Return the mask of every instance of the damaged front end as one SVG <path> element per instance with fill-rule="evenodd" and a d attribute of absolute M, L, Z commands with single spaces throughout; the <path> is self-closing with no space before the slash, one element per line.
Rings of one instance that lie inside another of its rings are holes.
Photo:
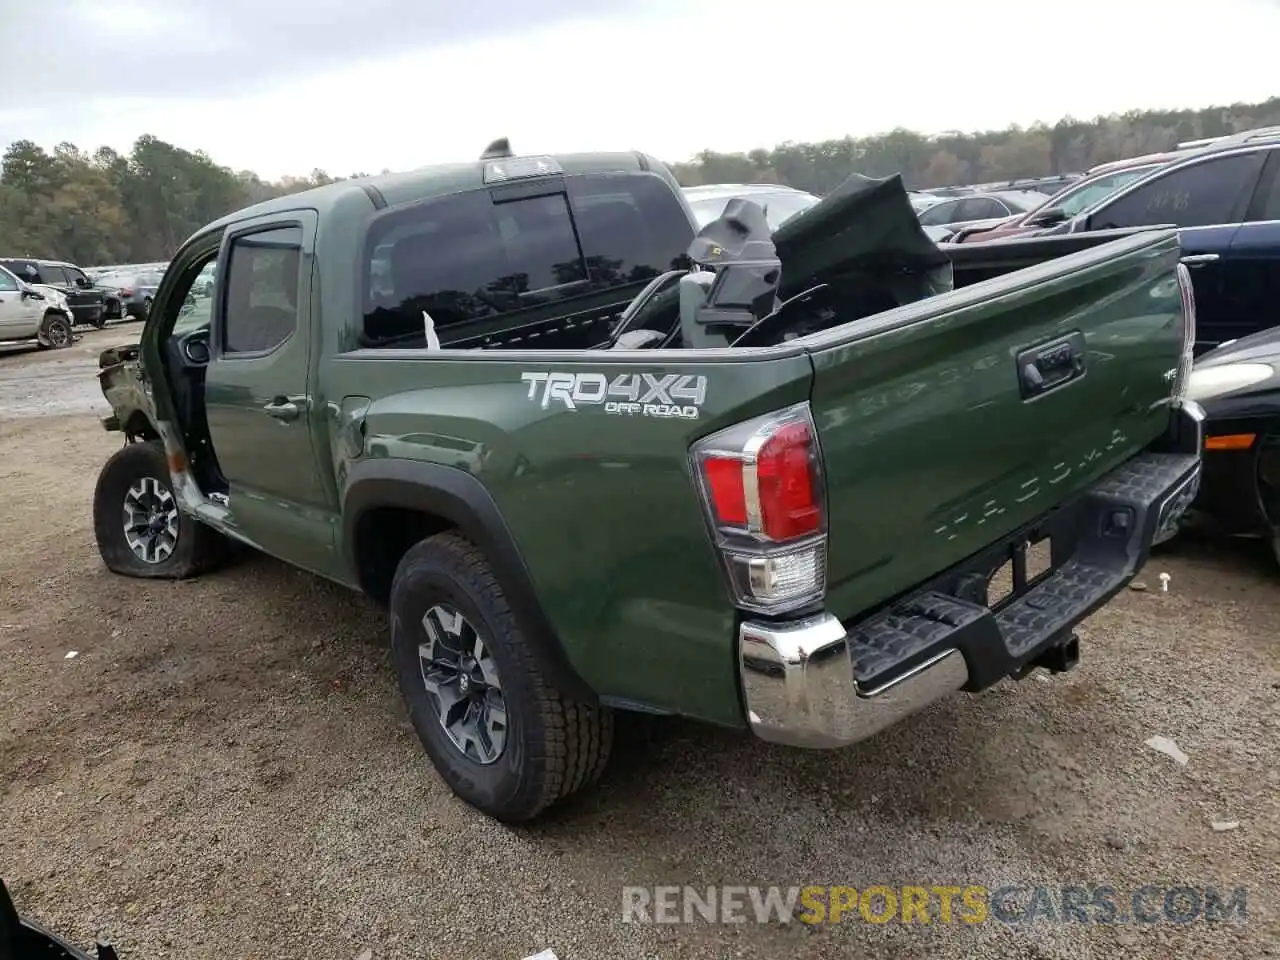
<path fill-rule="evenodd" d="M 100 355 L 98 375 L 102 392 L 112 410 L 111 414 L 100 419 L 105 430 L 124 432 L 129 439 L 153 434 L 155 417 L 151 391 L 142 369 L 140 357 L 140 345 L 135 343 L 106 348 Z"/>
<path fill-rule="evenodd" d="M 102 939 L 96 941 L 94 954 L 90 954 L 77 948 L 33 921 L 22 919 L 17 912 L 3 881 L 0 879 L 0 960 L 25 960 L 37 958 L 47 958 L 51 960 L 118 960 L 118 954 L 111 943 Z"/>

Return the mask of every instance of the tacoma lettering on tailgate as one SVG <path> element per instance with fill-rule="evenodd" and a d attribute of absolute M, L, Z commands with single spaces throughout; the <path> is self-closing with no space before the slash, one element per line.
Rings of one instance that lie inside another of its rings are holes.
<path fill-rule="evenodd" d="M 1036 499 L 1046 487 L 1055 487 L 1073 475 L 1089 469 L 1092 465 L 1129 441 L 1127 437 L 1120 429 L 1113 429 L 1107 443 L 1100 447 L 1096 446 L 1081 456 L 1078 462 L 1060 461 L 1050 468 L 1050 474 L 1045 476 L 1037 475 L 1027 478 L 1019 483 L 1014 494 L 1011 485 L 1006 487 L 1017 505 Z M 1007 505 L 999 499 L 989 499 L 979 505 L 975 503 L 942 523 L 933 531 L 947 540 L 953 540 L 964 530 L 973 525 L 982 525 L 992 518 L 1006 513 Z"/>

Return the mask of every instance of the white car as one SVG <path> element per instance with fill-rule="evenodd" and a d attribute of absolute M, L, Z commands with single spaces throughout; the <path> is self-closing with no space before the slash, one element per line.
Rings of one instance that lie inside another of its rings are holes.
<path fill-rule="evenodd" d="M 27 284 L 6 268 L 0 266 L 0 342 L 10 342 L 36 340 L 42 348 L 58 348 L 70 346 L 73 341 L 72 330 L 73 316 L 65 295 L 50 286 Z"/>
<path fill-rule="evenodd" d="M 913 209 L 918 214 L 932 206 L 940 202 L 944 198 L 926 193 L 908 191 L 908 198 Z"/>
<path fill-rule="evenodd" d="M 764 208 L 766 220 L 775 231 L 783 223 L 819 202 L 820 198 L 810 193 L 778 184 L 714 184 L 682 188 L 700 228 L 719 217 L 731 199 L 747 199 L 759 204 Z"/>

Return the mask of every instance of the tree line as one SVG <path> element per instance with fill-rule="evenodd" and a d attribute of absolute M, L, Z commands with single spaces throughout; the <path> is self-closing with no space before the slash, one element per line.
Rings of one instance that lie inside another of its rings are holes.
<path fill-rule="evenodd" d="M 190 151 L 145 134 L 126 155 L 105 146 L 89 153 L 67 142 L 49 151 L 26 139 L 10 143 L 0 164 L 0 255 L 65 259 L 85 266 L 167 260 L 187 236 L 204 224 L 243 206 L 341 179 L 318 169 L 305 176 L 266 181 L 250 171 L 236 171 L 216 163 L 205 151 Z M 1098 163 L 1170 149 L 1175 143 L 1280 123 L 1280 95 L 1260 103 L 1212 107 L 1200 110 L 1147 110 L 1082 120 L 1067 117 L 1054 124 L 971 133 L 953 132 L 929 136 L 901 128 L 875 136 L 810 143 L 789 142 L 744 153 L 701 152 L 689 161 L 671 164 L 682 185 L 725 182 L 775 182 L 824 195 L 854 172 L 877 178 L 901 172 L 909 188 L 923 188 L 1080 172 Z"/>

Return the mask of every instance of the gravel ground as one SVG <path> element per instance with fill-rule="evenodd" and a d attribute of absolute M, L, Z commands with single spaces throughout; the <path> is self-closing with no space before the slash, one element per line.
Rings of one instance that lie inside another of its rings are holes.
<path fill-rule="evenodd" d="M 93 330 L 86 334 L 83 327 L 75 329 L 79 340 L 70 347 L 59 350 L 41 350 L 31 344 L 0 344 L 0 415 L 3 419 L 82 412 L 109 413 L 111 409 L 102 396 L 95 374 L 98 354 L 107 346 L 136 340 L 142 328 L 137 323 L 122 328 L 112 325 L 102 331 Z"/>
<path fill-rule="evenodd" d="M 1280 936 L 1280 581 L 1266 557 L 1246 544 L 1185 544 L 1143 572 L 1151 590 L 1128 591 L 1084 625 L 1082 664 L 1069 675 L 1004 684 L 980 697 L 957 696 L 869 742 L 836 754 L 775 749 L 745 736 L 673 720 L 627 718 L 603 783 L 545 822 L 527 829 L 502 828 L 454 800 L 429 767 L 405 716 L 386 657 L 384 618 L 359 597 L 262 557 L 185 584 L 137 582 L 106 574 L 93 546 L 89 508 L 98 466 L 119 442 L 95 423 L 94 355 L 135 331 L 92 332 L 67 352 L 0 355 L 0 664 L 0 867 L 22 911 L 85 945 L 100 931 L 115 937 L 125 958 L 464 957 L 515 960 L 550 946 L 561 960 L 658 957 L 1275 957 Z M 1248 887 L 1248 922 L 1173 924 L 865 924 L 623 925 L 623 885 L 682 884 L 1108 884 L 1125 893 L 1146 884 Z M 1184 767 L 1143 744 L 1152 735 L 1172 737 L 1191 758 Z M 1238 829 L 1216 833 L 1211 821 L 1239 821 Z M 1171 573 L 1169 593 L 1158 592 L 1157 572 Z"/>

